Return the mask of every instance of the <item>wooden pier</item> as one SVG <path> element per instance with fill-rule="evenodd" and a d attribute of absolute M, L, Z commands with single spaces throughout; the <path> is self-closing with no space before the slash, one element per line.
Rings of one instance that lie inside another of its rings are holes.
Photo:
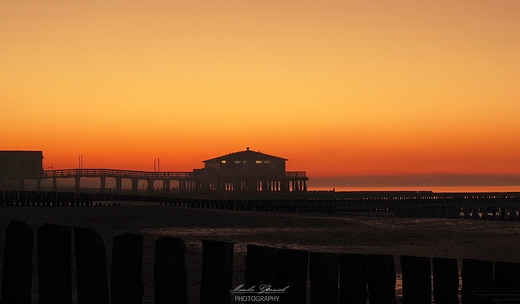
<path fill-rule="evenodd" d="M 58 179 L 74 179 L 74 191 L 77 193 L 81 192 L 81 178 L 99 178 L 99 193 L 107 193 L 106 181 L 108 177 L 115 179 L 115 190 L 117 194 L 122 194 L 123 190 L 122 183 L 125 178 L 131 181 L 131 194 L 139 194 L 138 184 L 140 180 L 145 180 L 147 184 L 147 195 L 154 195 L 154 181 L 162 181 L 162 195 L 172 195 L 171 182 L 176 180 L 178 183 L 177 194 L 204 194 L 249 193 L 253 192 L 272 193 L 280 193 L 303 192 L 307 191 L 306 181 L 308 180 L 304 171 L 289 171 L 284 173 L 283 177 L 262 179 L 261 177 L 256 179 L 238 178 L 222 180 L 221 181 L 209 180 L 199 174 L 192 172 L 157 172 L 110 169 L 64 169 L 60 170 L 45 170 L 42 177 L 34 178 L 18 177 L 21 190 L 25 188 L 25 180 L 31 179 L 36 181 L 36 190 L 41 192 L 41 181 L 45 179 L 52 179 L 52 191 L 58 191 Z"/>

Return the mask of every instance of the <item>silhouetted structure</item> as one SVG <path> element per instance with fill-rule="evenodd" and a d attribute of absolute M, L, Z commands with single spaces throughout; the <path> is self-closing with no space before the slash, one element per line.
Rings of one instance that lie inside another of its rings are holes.
<path fill-rule="evenodd" d="M 246 150 L 210 159 L 203 161 L 205 165 L 203 169 L 193 171 L 194 192 L 207 193 L 220 193 L 231 192 L 235 193 L 274 192 L 301 192 L 307 191 L 306 181 L 308 180 L 304 171 L 287 172 L 285 163 L 287 159 L 253 151 L 248 148 Z"/>
<path fill-rule="evenodd" d="M 247 150 L 203 161 L 205 165 L 203 169 L 195 169 L 191 172 L 157 172 L 111 169 L 76 169 L 42 170 L 42 152 L 22 151 L 0 152 L 0 179 L 20 180 L 19 189 L 24 191 L 24 180 L 29 179 L 36 179 L 38 192 L 41 189 L 41 179 L 52 179 L 52 191 L 58 191 L 57 179 L 74 179 L 75 192 L 80 192 L 80 178 L 100 178 L 99 188 L 101 193 L 106 193 L 106 178 L 115 178 L 115 190 L 119 195 L 122 191 L 122 181 L 126 179 L 131 181 L 131 192 L 138 195 L 139 181 L 144 180 L 148 183 L 147 191 L 149 195 L 154 195 L 154 181 L 163 181 L 163 195 L 170 195 L 171 181 L 178 181 L 178 194 L 229 194 L 252 193 L 278 193 L 301 192 L 307 191 L 306 181 L 308 180 L 304 171 L 287 172 L 285 164 L 287 159 Z"/>
<path fill-rule="evenodd" d="M 19 180 L 19 185 L 23 190 L 25 179 L 35 179 L 37 182 L 37 188 L 40 189 L 40 183 L 44 173 L 43 168 L 43 155 L 42 151 L 0 151 L 0 181 Z"/>
<path fill-rule="evenodd" d="M 256 296 L 275 297 L 279 303 L 308 303 L 306 287 L 310 287 L 311 303 L 338 303 L 338 298 L 341 303 L 380 303 L 432 303 L 432 293 L 434 303 L 458 304 L 460 294 L 464 303 L 520 303 L 520 263 L 462 258 L 460 265 L 457 258 L 434 257 L 398 256 L 382 254 L 327 253 L 252 245 L 248 244 L 245 265 L 245 285 L 233 285 L 232 279 L 240 270 L 233 269 L 233 260 L 237 258 L 233 243 L 210 240 L 202 240 L 202 269 L 195 269 L 192 263 L 186 263 L 187 252 L 185 242 L 179 238 L 162 237 L 155 244 L 154 281 L 143 281 L 143 267 L 149 267 L 152 263 L 143 263 L 143 235 L 124 233 L 113 238 L 111 277 L 111 303 L 143 303 L 143 288 L 154 288 L 155 303 L 214 303 L 227 303 L 240 301 L 255 302 L 249 299 Z M 71 246 L 71 227 L 46 223 L 37 230 L 37 245 L 38 267 L 33 268 L 33 254 L 34 232 L 25 222 L 11 221 L 5 230 L 5 239 L 1 293 L 2 303 L 34 303 L 31 277 L 33 271 L 38 271 L 38 283 L 39 303 L 109 303 L 106 242 L 93 228 L 74 227 L 74 247 Z M 187 271 L 201 274 L 200 295 L 198 302 L 195 294 L 188 295 Z M 397 270 L 394 263 L 398 258 L 401 266 L 402 301 L 397 302 Z M 77 293 L 71 289 L 71 261 L 74 256 L 76 261 Z M 269 284 L 270 291 L 262 288 L 261 284 Z M 77 296 L 77 301 L 73 302 L 73 296 Z"/>

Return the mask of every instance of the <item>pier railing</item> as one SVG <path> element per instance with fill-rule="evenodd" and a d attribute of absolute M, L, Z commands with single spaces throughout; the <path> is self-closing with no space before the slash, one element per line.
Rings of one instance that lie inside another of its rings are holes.
<path fill-rule="evenodd" d="M 193 176 L 193 172 L 155 172 L 131 170 L 107 169 L 62 169 L 58 170 L 43 170 L 43 178 L 56 178 L 79 177 L 99 177 L 103 176 L 110 177 L 115 177 L 132 178 L 136 177 L 141 178 L 174 179 L 187 179 Z M 306 178 L 306 171 L 287 171 L 284 175 L 288 178 Z"/>
<path fill-rule="evenodd" d="M 494 303 L 478 301 L 479 297 L 487 297 L 495 292 L 517 304 L 520 299 L 520 264 L 516 263 L 463 259 L 461 277 L 458 272 L 458 260 L 454 258 L 426 257 L 361 254 L 308 252 L 304 250 L 280 249 L 248 244 L 245 265 L 244 282 L 233 282 L 234 243 L 206 240 L 202 244 L 202 264 L 200 294 L 200 303 L 218 303 L 266 301 L 284 303 L 348 303 L 396 303 L 396 260 L 401 266 L 402 303 L 443 303 L 459 303 L 460 294 L 464 303 Z M 77 279 L 77 303 L 109 303 L 109 297 L 112 303 L 142 303 L 144 290 L 142 271 L 143 257 L 143 235 L 125 233 L 113 239 L 110 285 L 109 289 L 106 249 L 102 238 L 94 229 L 50 224 L 45 224 L 37 230 L 36 240 L 37 244 L 39 303 L 72 303 L 72 291 L 71 252 L 73 240 Z M 26 223 L 12 220 L 6 229 L 1 296 L 2 303 L 32 303 L 32 280 L 34 233 Z M 183 240 L 173 237 L 161 237 L 155 242 L 154 281 L 154 303 L 188 303 L 187 267 L 185 262 L 186 246 Z M 306 298 L 310 288 L 310 299 Z"/>
<path fill-rule="evenodd" d="M 139 178 L 146 178 L 169 179 L 185 179 L 189 178 L 193 174 L 190 172 L 157 172 L 141 171 L 129 170 L 107 169 L 65 169 L 61 170 L 45 170 L 43 176 L 44 178 L 48 178 L 85 177 L 99 177 L 103 176 L 108 177 Z"/>
<path fill-rule="evenodd" d="M 306 178 L 306 171 L 287 171 L 286 173 L 286 177 L 289 178 Z"/>

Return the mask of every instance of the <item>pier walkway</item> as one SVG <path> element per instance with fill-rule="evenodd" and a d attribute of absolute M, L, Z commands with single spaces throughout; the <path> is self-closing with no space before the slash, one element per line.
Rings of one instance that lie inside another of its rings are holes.
<path fill-rule="evenodd" d="M 105 193 L 106 189 L 106 178 L 115 178 L 116 184 L 116 192 L 121 193 L 123 179 L 130 179 L 132 182 L 132 192 L 138 192 L 138 180 L 146 180 L 148 183 L 148 192 L 153 194 L 153 184 L 155 180 L 162 180 L 165 194 L 168 194 L 170 187 L 170 181 L 174 180 L 181 181 L 185 181 L 189 180 L 191 176 L 191 172 L 156 172 L 129 170 L 110 169 L 64 169 L 60 170 L 45 170 L 43 174 L 43 178 L 52 178 L 53 182 L 53 191 L 57 191 L 57 178 L 75 178 L 75 191 L 79 193 L 81 178 L 100 178 L 100 189 L 101 193 Z"/>
<path fill-rule="evenodd" d="M 131 187 L 132 193 L 138 193 L 139 180 L 146 180 L 148 185 L 147 188 L 148 194 L 154 194 L 154 181 L 163 181 L 163 195 L 170 195 L 171 181 L 177 181 L 178 185 L 179 193 L 203 193 L 209 191 L 213 192 L 226 191 L 256 191 L 269 192 L 273 191 L 290 192 L 307 191 L 306 184 L 307 179 L 305 171 L 289 171 L 281 178 L 277 180 L 262 179 L 261 177 L 251 180 L 247 180 L 247 189 L 245 188 L 246 183 L 242 177 L 235 180 L 218 181 L 218 184 L 213 181 L 202 179 L 195 172 L 157 172 L 130 170 L 110 169 L 99 168 L 97 169 L 74 169 L 44 170 L 42 176 L 37 178 L 31 177 L 19 177 L 20 190 L 24 190 L 25 179 L 35 179 L 37 191 L 41 191 L 41 181 L 44 179 L 52 179 L 52 190 L 57 192 L 58 184 L 58 179 L 74 178 L 75 182 L 75 192 L 79 192 L 81 188 L 80 185 L 81 178 L 100 178 L 100 184 L 99 188 L 101 193 L 106 193 L 106 178 L 115 178 L 115 189 L 116 193 L 120 194 L 122 190 L 122 183 L 123 179 L 127 179 L 131 180 Z M 251 181 L 253 185 L 251 188 Z"/>

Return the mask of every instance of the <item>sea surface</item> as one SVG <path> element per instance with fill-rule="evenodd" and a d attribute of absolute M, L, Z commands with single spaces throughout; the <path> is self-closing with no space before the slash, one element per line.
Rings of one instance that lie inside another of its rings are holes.
<path fill-rule="evenodd" d="M 466 193 L 501 192 L 520 192 L 520 185 L 516 186 L 434 186 L 412 187 L 377 187 L 373 186 L 361 187 L 350 187 L 346 186 L 342 187 L 308 187 L 308 191 L 337 191 L 335 192 L 344 191 L 413 191 L 431 191 L 437 193 L 458 193 L 462 192 Z"/>

